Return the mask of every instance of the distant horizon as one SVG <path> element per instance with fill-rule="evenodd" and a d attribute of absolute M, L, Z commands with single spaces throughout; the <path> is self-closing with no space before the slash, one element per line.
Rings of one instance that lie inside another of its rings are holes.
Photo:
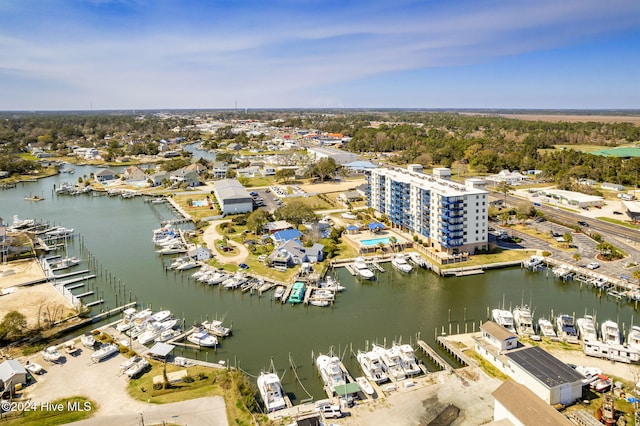
<path fill-rule="evenodd" d="M 223 1 L 183 0 L 3 0 L 0 5 L 0 111 L 80 111 L 241 109 L 436 109 L 629 110 L 640 109 L 640 1 L 636 0 L 541 0 L 534 2 L 502 0 L 402 0 L 308 1 L 274 0 L 267 2 L 252 0 Z"/>

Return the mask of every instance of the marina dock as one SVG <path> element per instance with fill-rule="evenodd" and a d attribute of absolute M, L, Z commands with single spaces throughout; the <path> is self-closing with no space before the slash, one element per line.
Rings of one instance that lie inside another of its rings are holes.
<path fill-rule="evenodd" d="M 417 342 L 418 346 L 427 356 L 429 358 L 443 370 L 451 372 L 454 368 L 447 362 L 438 354 L 424 341 L 418 340 Z"/>

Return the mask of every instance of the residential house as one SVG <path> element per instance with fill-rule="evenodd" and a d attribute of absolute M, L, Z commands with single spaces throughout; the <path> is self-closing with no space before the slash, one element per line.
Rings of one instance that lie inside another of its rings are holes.
<path fill-rule="evenodd" d="M 163 171 L 161 172 L 155 173 L 147 177 L 152 180 L 152 182 L 153 186 L 157 186 L 161 185 L 163 180 L 170 180 L 170 173 L 168 172 Z"/>
<path fill-rule="evenodd" d="M 617 191 L 623 191 L 625 190 L 625 186 L 620 184 L 611 183 L 605 182 L 604 182 L 600 184 L 601 189 Z"/>
<path fill-rule="evenodd" d="M 211 172 L 213 179 L 222 179 L 226 178 L 227 173 L 229 169 L 229 165 L 224 162 L 215 162 L 212 167 Z"/>
<path fill-rule="evenodd" d="M 277 220 L 279 221 L 268 222 L 268 223 L 264 225 L 263 229 L 267 232 L 271 234 L 278 231 L 290 229 L 293 229 L 293 225 L 288 222 L 284 220 Z"/>
<path fill-rule="evenodd" d="M 268 262 L 272 264 L 276 263 L 276 266 L 286 266 L 301 265 L 304 263 L 309 263 L 311 264 L 321 262 L 324 258 L 324 245 L 317 243 L 310 247 L 304 247 L 300 241 L 296 240 L 290 240 L 284 243 L 269 256 Z"/>
<path fill-rule="evenodd" d="M 142 181 L 146 181 L 148 177 L 141 169 L 136 166 L 131 166 L 126 168 L 123 172 L 123 178 L 128 182 Z"/>
<path fill-rule="evenodd" d="M 276 172 L 276 170 L 274 167 L 268 166 L 264 166 L 262 170 L 262 175 L 265 176 L 275 176 Z"/>
<path fill-rule="evenodd" d="M 113 171 L 109 169 L 104 168 L 97 170 L 94 174 L 94 179 L 99 182 L 103 182 L 102 183 L 110 181 L 116 179 L 116 173 Z"/>
<path fill-rule="evenodd" d="M 170 172 L 170 181 L 174 184 L 179 184 L 186 183 L 190 187 L 194 187 L 200 185 L 199 175 L 195 172 L 186 170 L 186 167 Z"/>
<path fill-rule="evenodd" d="M 210 250 L 204 247 L 200 246 L 197 247 L 192 249 L 187 252 L 187 255 L 192 259 L 198 261 L 205 261 L 211 259 L 212 255 Z"/>
<path fill-rule="evenodd" d="M 302 233 L 296 229 L 288 229 L 284 230 L 278 231 L 271 234 L 271 238 L 276 245 L 284 243 L 288 241 L 294 240 L 298 240 L 302 235 Z"/>
<path fill-rule="evenodd" d="M 348 191 L 338 195 L 337 200 L 345 203 L 349 202 L 359 201 L 363 199 L 363 196 L 357 191 Z"/>
<path fill-rule="evenodd" d="M 185 168 L 186 171 L 194 172 L 199 175 L 202 175 L 207 172 L 207 167 L 200 163 L 196 162 L 186 167 Z"/>

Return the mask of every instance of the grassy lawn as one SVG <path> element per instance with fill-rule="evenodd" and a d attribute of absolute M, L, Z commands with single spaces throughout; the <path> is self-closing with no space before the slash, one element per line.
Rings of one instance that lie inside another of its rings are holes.
<path fill-rule="evenodd" d="M 447 269 L 474 266 L 478 266 L 486 264 L 495 263 L 514 261 L 522 261 L 537 253 L 533 250 L 500 250 L 499 252 L 488 254 L 472 255 L 467 262 L 439 266 L 443 269 Z"/>
<path fill-rule="evenodd" d="M 212 204 L 213 209 L 206 206 L 198 207 L 188 206 L 188 200 L 196 201 L 205 200 L 207 195 L 203 194 L 197 194 L 181 193 L 173 196 L 172 198 L 177 204 L 183 208 L 185 212 L 192 216 L 195 220 L 213 216 L 220 215 L 220 212 L 216 209 L 215 204 Z M 214 197 L 210 194 L 209 197 L 211 199 Z"/>
<path fill-rule="evenodd" d="M 284 200 L 285 204 L 288 201 L 299 201 L 315 210 L 323 210 L 337 208 L 332 206 L 328 203 L 320 198 L 319 196 L 315 195 L 316 196 L 304 197 L 295 197 L 289 198 Z"/>
<path fill-rule="evenodd" d="M 473 350 L 471 350 L 466 352 L 466 355 L 473 359 L 487 375 L 502 380 L 500 381 L 505 381 L 509 379 L 509 377 L 503 373 L 493 365 L 488 362 L 488 361 Z"/>
<path fill-rule="evenodd" d="M 98 408 L 96 403 L 87 398 L 78 396 L 68 398 L 60 399 L 51 402 L 50 409 L 44 408 L 38 405 L 30 407 L 29 411 L 24 411 L 23 414 L 15 417 L 8 416 L 2 422 L 3 425 L 11 426 L 13 425 L 30 426 L 41 426 L 45 425 L 50 426 L 61 425 L 71 423 L 91 417 L 94 411 Z"/>
<path fill-rule="evenodd" d="M 542 240 L 548 243 L 548 245 L 556 249 L 563 250 L 572 250 L 566 243 L 559 243 L 551 236 L 549 232 L 543 232 L 539 231 L 534 227 L 522 225 L 518 224 L 513 226 L 513 229 L 526 234 Z"/>
<path fill-rule="evenodd" d="M 141 377 L 130 381 L 128 387 L 129 394 L 135 399 L 156 404 L 169 403 L 210 396 L 220 396 L 224 397 L 229 424 L 253 424 L 252 417 L 249 409 L 256 409 L 254 396 L 256 392 L 255 386 L 251 383 L 240 372 L 201 366 L 193 366 L 186 368 L 189 379 L 172 384 L 166 389 L 153 384 L 153 376 L 163 376 L 164 364 L 152 361 L 152 369 Z M 166 369 L 167 373 L 186 369 L 183 367 L 167 364 Z"/>
<path fill-rule="evenodd" d="M 259 177 L 246 178 L 245 184 L 246 187 L 264 187 L 271 186 L 275 184 L 275 178 L 272 176 L 261 176 Z"/>
<path fill-rule="evenodd" d="M 606 222 L 623 226 L 634 229 L 640 229 L 640 225 L 636 224 L 629 223 L 629 222 L 607 217 L 596 217 L 596 219 Z"/>

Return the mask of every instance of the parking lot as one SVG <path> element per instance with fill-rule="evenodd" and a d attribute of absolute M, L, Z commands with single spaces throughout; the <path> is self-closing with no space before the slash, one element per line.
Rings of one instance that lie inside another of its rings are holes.
<path fill-rule="evenodd" d="M 283 201 L 280 200 L 271 190 L 267 188 L 268 189 L 257 189 L 248 193 L 252 197 L 254 208 L 258 208 L 263 207 L 271 213 L 275 212 L 278 208 L 284 205 Z"/>

